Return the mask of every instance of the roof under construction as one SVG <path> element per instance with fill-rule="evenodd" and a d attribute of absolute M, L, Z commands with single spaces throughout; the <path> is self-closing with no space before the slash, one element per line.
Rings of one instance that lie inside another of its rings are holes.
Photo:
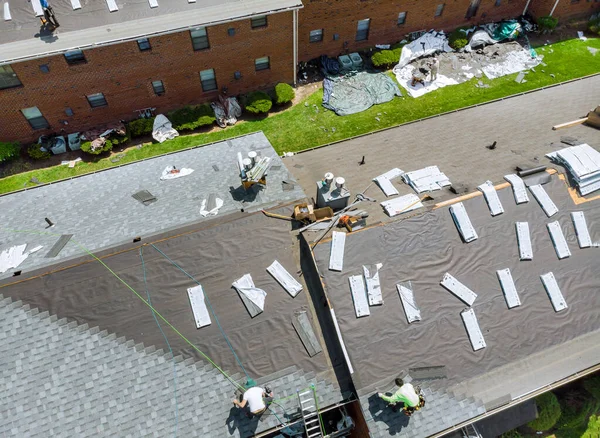
<path fill-rule="evenodd" d="M 61 53 L 71 50 L 90 48 L 180 31 L 196 27 L 213 25 L 302 7 L 302 0 L 203 0 L 197 1 L 159 0 L 124 2 L 109 0 L 84 1 L 74 0 L 48 1 L 61 27 L 50 33 L 41 29 L 38 17 L 42 15 L 40 1 L 22 2 L 11 0 L 4 3 L 4 20 L 0 21 L 0 65 Z M 7 19 L 6 11 L 9 11 L 10 19 Z"/>
<path fill-rule="evenodd" d="M 493 217 L 483 196 L 470 197 L 462 202 L 479 237 L 469 244 L 462 241 L 447 205 L 405 218 L 346 235 L 342 272 L 329 271 L 330 241 L 321 242 L 313 249 L 317 268 L 323 277 L 324 293 L 335 313 L 353 372 L 352 377 L 373 437 L 397 436 L 424 437 L 438 434 L 493 409 L 522 401 L 527 395 L 600 363 L 600 354 L 596 347 L 600 339 L 600 326 L 596 309 L 600 305 L 597 248 L 579 248 L 570 212 L 583 211 L 593 241 L 600 241 L 600 206 L 598 200 L 587 202 L 568 190 L 563 178 L 555 176 L 543 187 L 560 211 L 549 219 L 530 192 L 529 202 L 517 205 L 510 187 L 496 191 L 505 212 Z M 409 419 L 390 410 L 375 394 L 393 389 L 393 379 L 404 372 L 423 388 L 428 399 L 426 407 Z M 379 272 L 383 295 L 383 305 L 367 307 L 371 315 L 358 317 L 349 283 L 350 276 L 363 274 L 363 265 L 384 264 Z M 460 313 L 470 307 L 439 284 L 448 272 L 478 295 L 472 305 L 486 346 L 475 352 Z M 396 284 L 410 282 L 422 321 L 408 323 Z M 514 222 L 529 222 L 534 260 L 520 261 Z M 510 268 L 522 304 L 509 309 L 496 271 Z M 539 276 L 552 271 L 568 307 L 556 313 Z M 571 252 L 570 257 L 559 260 L 546 225 L 555 221 L 559 223 Z"/>

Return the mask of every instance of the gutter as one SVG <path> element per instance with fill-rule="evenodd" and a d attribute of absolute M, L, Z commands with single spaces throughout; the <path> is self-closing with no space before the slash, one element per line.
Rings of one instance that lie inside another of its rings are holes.
<path fill-rule="evenodd" d="M 0 60 L 0 66 L 38 59 L 61 54 L 74 50 L 85 50 L 119 44 L 126 42 L 132 42 L 142 38 L 149 38 L 177 33 L 193 29 L 199 27 L 207 27 L 239 21 L 251 18 L 257 16 L 267 16 L 291 11 L 296 15 L 298 10 L 304 7 L 304 5 L 296 6 L 262 12 L 258 12 L 237 17 L 180 27 L 164 31 L 149 33 L 143 33 L 129 37 L 78 46 L 41 53 L 34 55 L 20 57 L 10 59 Z M 295 41 L 295 46 L 298 44 Z"/>
<path fill-rule="evenodd" d="M 579 379 L 596 372 L 600 370 L 600 363 L 581 372 L 577 372 L 565 378 L 553 383 L 544 386 L 517 397 L 508 403 L 471 419 L 463 422 L 432 435 L 428 438 L 440 438 L 452 432 L 457 431 L 464 427 L 496 414 L 523 402 L 532 399 L 539 395 Z"/>

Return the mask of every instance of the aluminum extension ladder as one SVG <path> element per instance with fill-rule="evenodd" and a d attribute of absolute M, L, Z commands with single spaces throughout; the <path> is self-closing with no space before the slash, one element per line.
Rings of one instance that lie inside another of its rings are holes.
<path fill-rule="evenodd" d="M 323 438 L 324 436 L 321 427 L 320 418 L 314 385 L 311 385 L 311 387 L 301 392 L 298 389 L 297 394 L 303 421 L 307 438 Z"/>
<path fill-rule="evenodd" d="M 464 438 L 482 438 L 482 436 L 476 428 L 474 424 L 469 424 L 461 429 L 462 434 Z"/>

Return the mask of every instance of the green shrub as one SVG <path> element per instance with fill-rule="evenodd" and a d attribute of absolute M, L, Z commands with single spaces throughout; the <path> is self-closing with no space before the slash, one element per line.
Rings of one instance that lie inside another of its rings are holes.
<path fill-rule="evenodd" d="M 561 415 L 561 409 L 557 397 L 551 392 L 547 392 L 535 398 L 538 410 L 538 418 L 527 424 L 532 429 L 538 431 L 546 431 L 552 428 L 557 422 Z"/>
<path fill-rule="evenodd" d="M 113 146 L 121 144 L 122 145 L 126 143 L 130 140 L 128 133 L 124 135 L 120 135 L 116 134 L 113 133 L 109 138 Z"/>
<path fill-rule="evenodd" d="M 402 46 L 391 50 L 384 49 L 374 54 L 371 58 L 372 63 L 374 67 L 381 68 L 389 68 L 395 65 L 399 62 Z"/>
<path fill-rule="evenodd" d="M 41 150 L 41 145 L 37 143 L 34 143 L 28 147 L 27 152 L 30 158 L 31 158 L 35 160 L 41 160 L 48 159 L 52 155 L 50 151 Z"/>
<path fill-rule="evenodd" d="M 276 85 L 274 92 L 275 104 L 280 105 L 285 104 L 292 101 L 295 96 L 295 91 L 292 86 L 286 83 L 280 83 Z"/>
<path fill-rule="evenodd" d="M 272 106 L 272 101 L 268 94 L 260 91 L 252 92 L 245 96 L 245 110 L 252 114 L 257 114 L 268 113 Z"/>
<path fill-rule="evenodd" d="M 587 378 L 583 381 L 583 385 L 586 391 L 590 393 L 593 397 L 600 401 L 600 375 L 592 376 Z"/>
<path fill-rule="evenodd" d="M 21 148 L 19 143 L 15 142 L 0 142 L 0 163 L 3 162 L 9 161 L 18 157 L 20 153 Z"/>
<path fill-rule="evenodd" d="M 506 432 L 499 437 L 501 438 L 522 438 L 522 436 L 519 432 L 519 431 L 515 429 L 507 432 Z"/>
<path fill-rule="evenodd" d="M 588 26 L 588 28 L 592 33 L 600 35 L 600 17 L 597 18 L 589 21 Z"/>
<path fill-rule="evenodd" d="M 93 155 L 98 155 L 104 152 L 107 152 L 112 150 L 113 145 L 111 141 L 112 140 L 106 140 L 106 141 L 103 147 L 95 150 L 92 150 L 91 146 L 91 142 L 88 141 L 81 144 L 81 150 L 86 153 Z"/>
<path fill-rule="evenodd" d="M 549 31 L 549 32 L 553 31 L 556 27 L 558 23 L 558 18 L 549 16 L 545 16 L 537 18 L 537 23 L 541 31 Z"/>
<path fill-rule="evenodd" d="M 450 47 L 451 47 L 455 50 L 460 50 L 468 44 L 468 38 L 466 34 L 463 30 L 468 28 L 462 27 L 455 30 L 450 34 L 448 38 Z"/>
<path fill-rule="evenodd" d="M 581 437 L 582 438 L 598 438 L 600 435 L 600 418 L 596 415 L 592 415 L 589 419 L 587 430 L 585 432 Z"/>
<path fill-rule="evenodd" d="M 151 134 L 153 129 L 154 117 L 149 118 L 142 118 L 134 120 L 128 123 L 127 126 L 128 133 L 130 134 L 131 138 L 141 137 L 142 136 Z"/>
<path fill-rule="evenodd" d="M 202 126 L 211 125 L 215 120 L 214 112 L 213 111 L 209 104 L 201 104 L 203 105 L 191 106 L 186 106 L 180 109 L 168 113 L 167 117 L 171 121 L 173 128 L 178 131 L 193 130 Z"/>

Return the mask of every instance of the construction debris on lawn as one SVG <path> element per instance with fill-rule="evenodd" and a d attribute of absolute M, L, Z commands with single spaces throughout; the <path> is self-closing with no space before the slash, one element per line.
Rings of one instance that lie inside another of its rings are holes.
<path fill-rule="evenodd" d="M 533 68 L 542 62 L 543 56 L 539 56 L 530 47 L 524 47 L 516 41 L 500 43 L 502 41 L 515 38 L 521 30 L 520 24 L 513 20 L 501 23 L 482 26 L 478 31 L 475 27 L 466 31 L 467 36 L 473 30 L 469 45 L 457 52 L 450 47 L 446 35 L 442 32 L 431 31 L 424 34 L 419 38 L 403 47 L 399 62 L 393 70 L 399 83 L 413 97 L 418 97 L 440 88 L 465 82 L 474 78 L 482 78 L 484 74 L 489 79 L 493 79 Z M 439 62 L 438 74 L 432 79 L 430 63 L 431 58 L 422 59 L 434 54 Z M 477 87 L 488 88 L 488 84 L 478 81 Z M 527 82 L 523 75 L 518 82 Z"/>

